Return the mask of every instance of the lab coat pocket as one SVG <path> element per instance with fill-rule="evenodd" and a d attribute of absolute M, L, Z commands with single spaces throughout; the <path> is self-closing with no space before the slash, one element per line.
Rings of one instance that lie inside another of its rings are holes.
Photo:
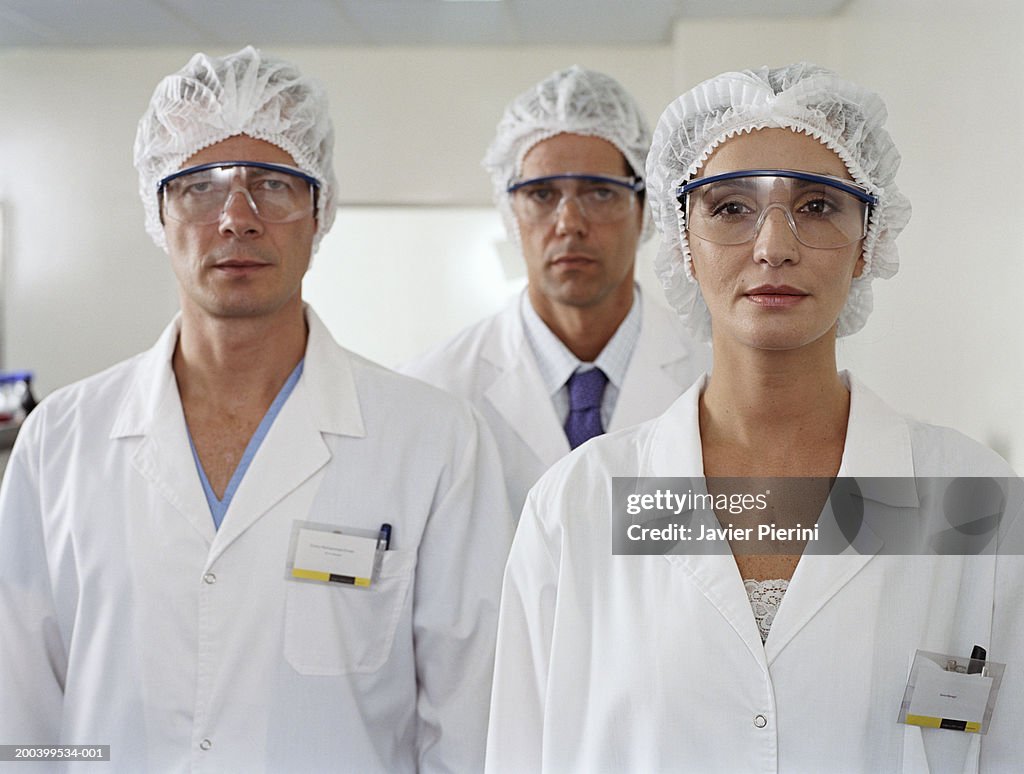
<path fill-rule="evenodd" d="M 299 674 L 326 676 L 374 672 L 383 666 L 389 657 L 407 596 L 416 558 L 416 551 L 384 551 L 379 577 L 368 589 L 343 584 L 288 582 L 285 619 L 284 654 L 287 661 Z"/>
<path fill-rule="evenodd" d="M 977 774 L 981 737 L 977 734 L 970 734 L 942 729 L 922 728 L 915 726 L 906 726 L 904 730 L 904 743 L 902 773 L 907 774 Z"/>

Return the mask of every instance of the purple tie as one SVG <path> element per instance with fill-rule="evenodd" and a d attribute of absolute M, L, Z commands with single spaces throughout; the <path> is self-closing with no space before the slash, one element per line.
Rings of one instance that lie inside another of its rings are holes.
<path fill-rule="evenodd" d="M 569 414 L 564 428 L 571 448 L 574 449 L 587 440 L 604 432 L 601 421 L 601 406 L 603 393 L 607 382 L 607 377 L 600 369 L 596 368 L 583 372 L 575 372 L 569 379 L 567 383 L 569 394 Z"/>

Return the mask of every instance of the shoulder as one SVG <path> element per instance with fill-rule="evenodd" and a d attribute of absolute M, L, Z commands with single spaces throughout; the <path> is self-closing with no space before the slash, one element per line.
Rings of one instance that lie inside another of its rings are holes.
<path fill-rule="evenodd" d="M 670 360 L 683 360 L 692 364 L 694 375 L 711 367 L 711 349 L 709 343 L 697 341 L 691 332 L 675 312 L 663 304 L 650 300 L 647 296 L 643 296 L 643 311 L 639 345 L 653 348 L 660 353 L 660 358 Z"/>
<path fill-rule="evenodd" d="M 921 421 L 894 408 L 861 382 L 855 375 L 844 371 L 839 374 L 851 391 L 851 406 L 844 462 L 850 461 L 848 472 L 855 475 L 868 475 L 878 477 L 897 476 L 932 477 L 1008 475 L 1010 466 L 994 451 L 954 429 Z"/>
<path fill-rule="evenodd" d="M 465 399 L 421 380 L 385 367 L 350 351 L 344 350 L 350 365 L 364 415 L 375 416 L 389 424 L 399 423 L 405 426 L 412 435 L 420 431 L 448 436 L 453 432 L 466 432 L 475 429 L 478 420 L 475 412 Z"/>
<path fill-rule="evenodd" d="M 955 429 L 921 422 L 904 416 L 910 434 L 915 474 L 918 477 L 962 476 L 995 476 L 1002 477 L 1015 475 L 1008 463 L 995 451 Z"/>
<path fill-rule="evenodd" d="M 151 353 L 144 352 L 114 365 L 98 373 L 60 388 L 45 397 L 27 418 L 21 433 L 90 431 L 98 421 L 112 424 L 117 410 L 135 382 Z"/>
<path fill-rule="evenodd" d="M 498 370 L 498 364 L 493 361 L 502 359 L 494 353 L 510 353 L 514 347 L 514 343 L 522 338 L 520 321 L 517 309 L 511 307 L 485 318 L 464 329 L 446 341 L 399 367 L 400 372 L 443 388 L 460 393 L 466 391 L 468 384 L 485 376 L 488 362 L 492 362 L 492 370 Z"/>

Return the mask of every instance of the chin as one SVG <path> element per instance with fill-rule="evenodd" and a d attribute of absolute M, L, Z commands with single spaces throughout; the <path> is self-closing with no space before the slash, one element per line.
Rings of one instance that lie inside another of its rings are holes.
<path fill-rule="evenodd" d="M 751 348 L 772 351 L 787 351 L 796 350 L 818 342 L 827 338 L 835 341 L 835 322 L 823 331 L 819 326 L 812 329 L 779 320 L 769 324 L 762 320 L 733 331 L 731 338 Z"/>
<path fill-rule="evenodd" d="M 792 351 L 818 344 L 827 338 L 834 348 L 835 337 L 831 329 L 823 334 L 802 332 L 785 335 L 767 336 L 762 337 L 760 348 L 775 351 Z"/>
<path fill-rule="evenodd" d="M 599 302 L 608 293 L 602 293 L 600 289 L 583 284 L 567 283 L 553 289 L 554 292 L 547 294 L 550 299 L 560 305 L 583 308 L 592 306 Z"/>

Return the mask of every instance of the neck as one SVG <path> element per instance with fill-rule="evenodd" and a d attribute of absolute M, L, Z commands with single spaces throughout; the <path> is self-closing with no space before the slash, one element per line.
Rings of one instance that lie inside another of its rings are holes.
<path fill-rule="evenodd" d="M 592 362 L 597 358 L 623 322 L 631 309 L 634 295 L 633 285 L 630 281 L 598 303 L 590 306 L 574 306 L 553 302 L 544 296 L 531 285 L 528 289 L 529 300 L 539 317 L 563 344 L 582 362 Z"/>
<path fill-rule="evenodd" d="M 268 407 L 305 353 L 307 333 L 301 302 L 297 301 L 266 317 L 252 318 L 217 318 L 183 307 L 180 333 L 172 363 L 182 401 L 187 405 L 196 400 L 228 410 L 250 407 Z"/>
<path fill-rule="evenodd" d="M 764 460 L 767 468 L 779 465 L 795 474 L 794 455 L 802 456 L 828 449 L 841 456 L 849 414 L 849 392 L 836 371 L 834 333 L 796 351 L 766 351 L 714 342 L 714 369 L 700 402 L 700 421 L 702 444 L 729 447 L 743 455 Z"/>

